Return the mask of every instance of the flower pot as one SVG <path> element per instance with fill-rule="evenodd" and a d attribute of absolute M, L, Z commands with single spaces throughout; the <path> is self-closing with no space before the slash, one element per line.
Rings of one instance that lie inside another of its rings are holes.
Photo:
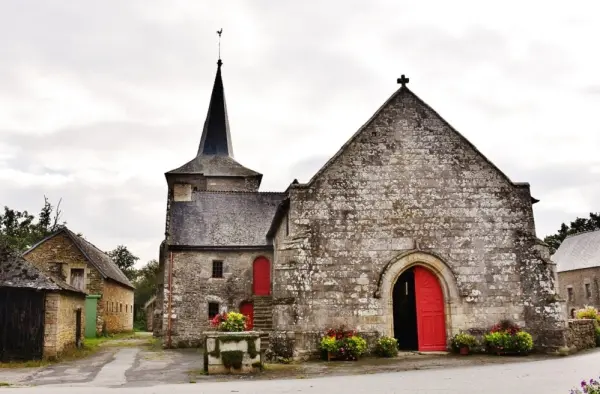
<path fill-rule="evenodd" d="M 459 353 L 462 355 L 468 355 L 469 353 L 469 347 L 462 347 L 459 349 Z"/>

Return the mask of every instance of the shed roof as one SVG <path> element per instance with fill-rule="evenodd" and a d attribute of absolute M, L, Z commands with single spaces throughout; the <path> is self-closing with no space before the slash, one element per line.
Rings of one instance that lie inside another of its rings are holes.
<path fill-rule="evenodd" d="M 556 253 L 552 256 L 552 260 L 557 264 L 557 271 L 561 272 L 594 267 L 600 267 L 600 230 L 585 232 L 569 236 L 562 242 Z"/>
<path fill-rule="evenodd" d="M 193 201 L 185 202 L 174 202 L 171 207 L 172 221 L 172 229 L 170 245 L 183 246 L 222 247 L 248 247 L 265 246 L 269 244 L 266 236 L 278 205 L 284 197 L 284 193 L 248 192 L 195 192 Z"/>
<path fill-rule="evenodd" d="M 0 287 L 21 288 L 39 290 L 58 291 L 63 290 L 85 294 L 84 292 L 69 285 L 65 282 L 47 275 L 25 259 L 13 253 L 0 252 Z"/>

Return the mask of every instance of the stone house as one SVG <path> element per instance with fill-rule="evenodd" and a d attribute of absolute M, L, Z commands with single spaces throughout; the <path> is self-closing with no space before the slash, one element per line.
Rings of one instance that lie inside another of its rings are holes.
<path fill-rule="evenodd" d="M 569 236 L 565 239 L 552 257 L 557 267 L 561 298 L 566 299 L 569 316 L 573 316 L 575 311 L 589 305 L 600 308 L 600 229 Z"/>
<path fill-rule="evenodd" d="M 63 226 L 53 233 L 33 246 L 23 254 L 24 258 L 49 275 L 59 279 L 86 293 L 86 312 L 85 337 L 93 337 L 104 332 L 109 333 L 133 331 L 133 322 L 134 286 L 107 254 L 99 249 L 88 241 Z"/>
<path fill-rule="evenodd" d="M 0 250 L 0 334 L 0 361 L 44 359 L 52 359 L 60 356 L 64 351 L 79 345 L 84 333 L 85 309 L 85 293 L 62 281 L 45 274 L 23 258 Z"/>
<path fill-rule="evenodd" d="M 406 86 L 407 78 L 398 79 L 401 86 L 307 183 L 292 182 L 285 191 L 276 193 L 259 191 L 262 175 L 241 165 L 234 158 L 219 60 L 209 108 L 196 157 L 182 166 L 165 174 L 168 187 L 165 239 L 160 250 L 161 281 L 157 298 L 157 312 L 161 320 L 155 324 L 155 335 L 164 336 L 166 346 L 197 346 L 213 315 L 224 309 L 239 309 L 251 317 L 255 328 L 267 333 L 270 341 L 262 341 L 273 353 L 300 358 L 314 353 L 324 329 L 343 323 L 370 338 L 383 335 L 397 337 L 402 349 L 446 350 L 452 335 L 464 330 L 484 330 L 502 319 L 513 319 L 533 334 L 538 349 L 555 349 L 565 344 L 566 314 L 557 294 L 555 265 L 550 261 L 548 248 L 536 237 L 529 183 L 515 183 Z"/>

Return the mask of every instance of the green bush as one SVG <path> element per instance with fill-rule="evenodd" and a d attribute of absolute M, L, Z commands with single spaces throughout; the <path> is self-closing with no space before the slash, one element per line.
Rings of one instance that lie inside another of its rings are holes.
<path fill-rule="evenodd" d="M 476 338 L 470 334 L 464 333 L 460 333 L 455 335 L 452 339 L 452 346 L 453 350 L 458 351 L 462 348 L 466 347 L 470 349 L 475 347 L 477 344 Z"/>
<path fill-rule="evenodd" d="M 342 339 L 338 349 L 337 354 L 338 358 L 346 360 L 355 360 L 365 352 L 367 348 L 367 344 L 365 340 L 358 336 L 350 336 Z"/>
<path fill-rule="evenodd" d="M 385 336 L 378 339 L 375 349 L 375 354 L 381 357 L 393 357 L 397 356 L 398 350 L 397 339 Z"/>
<path fill-rule="evenodd" d="M 600 326 L 598 325 L 596 325 L 595 330 L 596 342 L 596 346 L 599 347 L 600 347 Z"/>
<path fill-rule="evenodd" d="M 576 318 L 579 319 L 590 319 L 594 320 L 598 323 L 600 323 L 600 313 L 595 307 L 591 306 L 585 306 L 585 307 L 581 309 L 576 312 Z"/>
<path fill-rule="evenodd" d="M 326 336 L 322 338 L 320 345 L 321 350 L 328 351 L 326 352 L 336 353 L 339 347 L 338 341 L 337 341 L 335 337 Z"/>
<path fill-rule="evenodd" d="M 485 343 L 490 351 L 504 353 L 512 353 L 527 354 L 533 347 L 533 341 L 530 334 L 524 331 L 519 331 L 514 334 L 504 331 L 490 332 L 484 336 Z"/>

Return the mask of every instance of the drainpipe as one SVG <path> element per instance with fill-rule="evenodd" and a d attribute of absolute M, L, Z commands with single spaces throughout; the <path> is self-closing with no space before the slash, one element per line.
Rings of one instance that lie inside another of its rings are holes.
<path fill-rule="evenodd" d="M 168 348 L 171 348 L 171 341 L 172 343 L 171 334 L 171 324 L 172 302 L 172 281 L 173 259 L 173 254 L 174 253 L 170 252 L 169 257 L 169 272 L 168 285 L 169 289 L 168 304 L 167 313 L 168 311 L 167 334 L 168 338 L 167 343 Z"/>

